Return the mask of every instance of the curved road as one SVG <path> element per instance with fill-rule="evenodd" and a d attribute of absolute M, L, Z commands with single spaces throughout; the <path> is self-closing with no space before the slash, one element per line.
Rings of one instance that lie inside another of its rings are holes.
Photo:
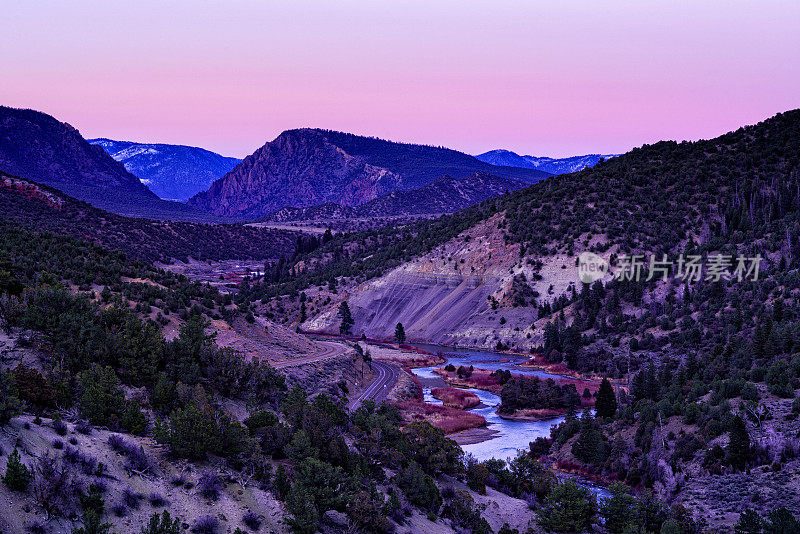
<path fill-rule="evenodd" d="M 348 403 L 348 407 L 351 411 L 357 409 L 366 399 L 371 399 L 378 403 L 386 399 L 386 397 L 398 380 L 401 372 L 399 367 L 386 363 L 373 360 L 370 365 L 376 376 L 372 383 L 363 391 Z"/>
<path fill-rule="evenodd" d="M 272 362 L 271 365 L 277 369 L 310 363 L 344 354 L 348 352 L 350 348 L 339 343 L 320 341 L 316 341 L 318 345 L 322 346 L 322 350 L 318 353 L 309 356 L 278 362 Z"/>

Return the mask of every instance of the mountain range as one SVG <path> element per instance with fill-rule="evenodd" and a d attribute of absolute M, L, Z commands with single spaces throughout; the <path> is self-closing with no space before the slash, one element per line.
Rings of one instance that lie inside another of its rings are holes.
<path fill-rule="evenodd" d="M 124 215 L 182 220 L 216 220 L 203 212 L 180 203 L 163 201 L 121 164 L 108 155 L 101 147 L 88 143 L 75 128 L 39 111 L 0 106 L 0 171 L 53 187 L 71 196 L 112 212 Z"/>
<path fill-rule="evenodd" d="M 554 175 L 576 172 L 588 167 L 592 167 L 602 160 L 618 156 L 615 154 L 608 155 L 592 154 L 560 158 L 540 157 L 528 155 L 520 155 L 509 150 L 497 149 L 475 156 L 478 160 L 494 165 L 507 166 L 541 170 Z"/>
<path fill-rule="evenodd" d="M 347 206 L 359 205 L 395 191 L 407 191 L 425 186 L 445 175 L 458 179 L 482 172 L 503 178 L 531 184 L 551 175 L 541 170 L 492 165 L 466 154 L 445 148 L 392 142 L 375 138 L 319 129 L 288 130 L 247 157 L 229 173 L 213 183 L 209 190 L 196 195 L 189 200 L 190 205 L 221 216 L 251 219 L 263 217 L 286 206 L 302 208 L 331 203 Z"/>
<path fill-rule="evenodd" d="M 228 157 L 197 147 L 156 143 L 143 143 L 113 140 L 105 138 L 88 139 L 89 144 L 101 146 L 113 158 L 124 165 L 129 172 L 136 176 L 158 196 L 163 199 L 184 201 L 196 194 L 209 188 L 213 181 L 223 176 L 236 166 L 241 160 L 237 158 Z"/>

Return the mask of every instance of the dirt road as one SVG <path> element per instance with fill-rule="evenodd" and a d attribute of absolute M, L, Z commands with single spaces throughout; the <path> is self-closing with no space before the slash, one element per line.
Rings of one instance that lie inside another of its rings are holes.
<path fill-rule="evenodd" d="M 272 366 L 277 369 L 306 364 L 325 359 L 334 357 L 345 354 L 351 350 L 348 346 L 339 343 L 320 341 L 315 342 L 321 347 L 321 351 L 315 354 L 309 356 L 278 362 L 271 363 Z"/>

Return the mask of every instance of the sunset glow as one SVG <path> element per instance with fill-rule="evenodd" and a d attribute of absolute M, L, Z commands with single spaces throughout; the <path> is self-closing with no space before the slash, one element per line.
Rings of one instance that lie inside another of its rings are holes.
<path fill-rule="evenodd" d="M 285 129 L 308 126 L 446 146 L 473 153 L 501 147 L 527 154 L 562 156 L 589 152 L 616 153 L 661 139 L 704 139 L 800 106 L 800 2 L 752 2 L 529 2 L 152 2 L 51 2 L 11 2 L 3 6 L 0 104 L 39 109 L 74 125 L 85 136 L 198 145 L 227 155 L 244 156 Z"/>

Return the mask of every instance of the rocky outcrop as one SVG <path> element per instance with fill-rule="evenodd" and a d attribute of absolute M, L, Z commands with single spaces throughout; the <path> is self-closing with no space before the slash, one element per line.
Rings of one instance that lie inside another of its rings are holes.
<path fill-rule="evenodd" d="M 213 184 L 209 190 L 190 199 L 190 204 L 220 215 L 254 218 L 260 217 L 286 206 L 306 207 L 331 202 L 346 205 L 360 204 L 400 187 L 402 178 L 392 172 L 369 164 L 364 158 L 351 156 L 338 147 L 328 142 L 321 132 L 314 130 L 295 130 L 282 133 L 277 139 L 263 146 L 224 177 Z"/>

